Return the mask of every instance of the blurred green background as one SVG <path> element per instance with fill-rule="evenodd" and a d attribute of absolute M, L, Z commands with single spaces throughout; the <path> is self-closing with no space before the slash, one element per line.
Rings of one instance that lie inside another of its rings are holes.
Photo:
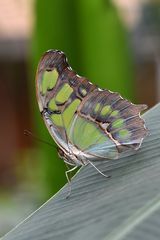
<path fill-rule="evenodd" d="M 45 0 L 11 0 L 6 0 L 5 3 L 0 2 L 0 55 L 1 87 L 0 102 L 1 110 L 0 129 L 1 133 L 0 168 L 0 236 L 9 230 L 56 192 L 65 184 L 66 180 L 64 172 L 65 168 L 63 161 L 59 159 L 56 150 L 48 145 L 37 142 L 32 138 L 23 136 L 24 129 L 29 130 L 38 137 L 51 143 L 53 141 L 44 125 L 39 112 L 35 95 L 35 74 L 38 62 L 43 52 L 49 49 L 58 49 L 65 52 L 71 66 L 78 74 L 86 77 L 92 82 L 104 88 L 119 92 L 123 96 L 137 103 L 146 103 L 150 107 L 160 100 L 160 6 L 159 1 L 155 1 L 103 0 Z M 6 12 L 8 17 L 6 21 Z"/>

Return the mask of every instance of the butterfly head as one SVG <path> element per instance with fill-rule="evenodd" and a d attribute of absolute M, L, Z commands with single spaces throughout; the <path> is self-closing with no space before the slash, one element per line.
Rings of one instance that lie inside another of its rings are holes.
<path fill-rule="evenodd" d="M 62 149 L 58 148 L 58 154 L 60 158 L 64 160 L 64 162 L 65 162 L 70 165 L 73 165 L 80 166 L 88 164 L 88 162 L 86 158 L 87 157 L 82 156 L 83 154 L 81 156 L 81 153 L 78 149 L 75 153 L 73 149 L 72 149 L 73 151 L 64 152 Z"/>
<path fill-rule="evenodd" d="M 72 153 L 68 152 L 64 152 L 62 149 L 58 148 L 58 155 L 62 160 L 63 158 L 64 162 L 74 165 L 76 165 L 76 163 L 78 160 L 76 156 L 77 155 L 75 155 Z"/>
<path fill-rule="evenodd" d="M 65 154 L 64 151 L 59 148 L 58 149 L 58 156 L 63 159 L 65 158 Z"/>

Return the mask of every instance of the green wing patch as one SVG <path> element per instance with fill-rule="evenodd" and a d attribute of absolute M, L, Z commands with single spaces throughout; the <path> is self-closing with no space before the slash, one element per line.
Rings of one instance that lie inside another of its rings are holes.
<path fill-rule="evenodd" d="M 41 88 L 42 95 L 46 94 L 47 90 L 49 90 L 53 89 L 53 88 L 55 85 L 58 79 L 58 73 L 56 69 L 52 70 L 54 71 L 45 71 L 42 76 L 42 80 L 40 90 Z"/>
<path fill-rule="evenodd" d="M 69 84 L 65 83 L 66 84 L 62 85 L 61 89 L 57 92 L 57 94 L 55 98 L 56 103 L 58 104 L 62 104 L 66 102 L 69 98 L 71 94 L 73 91 L 73 90 L 70 86 Z"/>
<path fill-rule="evenodd" d="M 78 148 L 83 150 L 89 147 L 94 144 L 103 143 L 105 140 L 106 142 L 106 137 L 104 133 L 92 122 L 88 121 L 88 120 L 83 118 L 79 116 L 76 116 L 76 119 L 70 127 L 69 132 L 70 132 L 69 137 L 72 143 L 78 147 Z"/>

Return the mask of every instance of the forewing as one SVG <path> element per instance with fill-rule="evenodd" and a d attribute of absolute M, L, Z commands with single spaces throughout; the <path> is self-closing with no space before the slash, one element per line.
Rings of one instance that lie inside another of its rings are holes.
<path fill-rule="evenodd" d="M 63 52 L 56 50 L 50 50 L 45 53 L 42 57 L 39 63 L 37 71 L 36 80 L 36 87 L 37 99 L 40 111 L 47 127 L 51 135 L 60 148 L 68 150 L 68 131 L 69 127 L 73 120 L 78 107 L 86 95 L 94 90 L 96 87 L 84 78 L 77 75 L 71 68 L 68 64 L 67 60 Z"/>

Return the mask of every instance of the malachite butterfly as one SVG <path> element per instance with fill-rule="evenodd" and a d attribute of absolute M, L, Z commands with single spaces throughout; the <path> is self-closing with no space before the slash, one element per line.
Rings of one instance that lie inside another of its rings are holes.
<path fill-rule="evenodd" d="M 66 57 L 63 52 L 56 50 L 48 50 L 41 58 L 38 66 L 36 78 L 36 89 L 37 99 L 40 111 L 46 125 L 52 137 L 58 146 L 58 151 L 59 155 L 64 161 L 66 163 L 75 167 L 90 163 L 94 166 L 93 162 L 96 160 L 107 159 L 105 160 L 117 159 L 130 148 L 135 150 L 139 149 L 144 138 L 147 134 L 147 131 L 144 120 L 140 116 L 140 112 L 146 109 L 147 105 L 136 105 L 125 99 L 124 99 L 118 94 L 105 89 L 101 89 L 87 80 L 87 79 L 76 74 L 69 65 Z"/>

